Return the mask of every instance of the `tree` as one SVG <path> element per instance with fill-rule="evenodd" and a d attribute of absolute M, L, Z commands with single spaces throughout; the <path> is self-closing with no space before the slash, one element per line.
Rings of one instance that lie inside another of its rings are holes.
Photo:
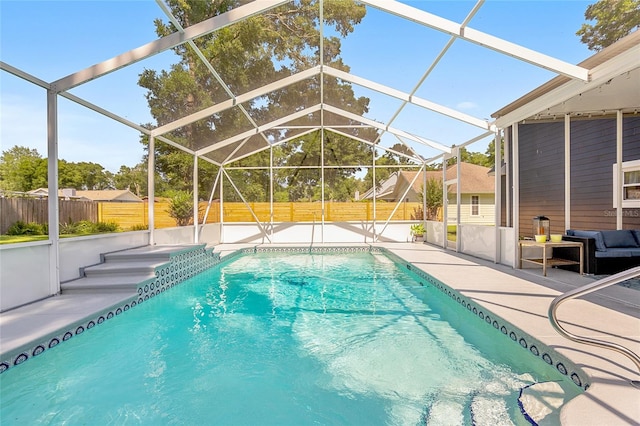
<path fill-rule="evenodd" d="M 146 163 L 142 162 L 133 167 L 124 166 L 123 164 L 113 178 L 114 185 L 116 189 L 128 189 L 140 197 L 148 195 L 148 185 L 147 168 Z"/>
<path fill-rule="evenodd" d="M 425 193 L 426 195 L 426 209 L 427 207 L 426 216 L 427 220 L 438 220 L 438 210 L 443 206 L 443 202 L 442 180 L 434 178 L 428 178 L 426 184 L 427 184 Z"/>
<path fill-rule="evenodd" d="M 233 94 L 243 94 L 261 86 L 317 65 L 320 40 L 318 22 L 319 2 L 315 0 L 298 0 L 221 29 L 193 41 Z M 173 48 L 181 61 L 166 71 L 145 70 L 140 76 L 139 85 L 147 90 L 147 98 L 151 113 L 159 126 L 228 99 L 230 95 L 187 44 Z M 320 98 L 320 80 L 314 77 L 274 91 L 243 104 L 243 111 L 238 108 L 227 109 L 173 131 L 168 138 L 194 151 L 213 141 L 220 141 L 255 127 L 246 115 L 256 123 L 265 123 L 287 115 L 305 105 L 314 105 Z M 179 189 L 191 187 L 192 157 L 160 141 L 156 146 L 157 166 L 161 176 Z M 167 4 L 182 26 L 187 27 L 227 11 L 243 2 L 231 0 L 204 2 L 197 0 L 169 0 Z M 324 3 L 325 34 L 348 35 L 365 14 L 365 7 L 353 1 L 333 1 Z M 290 167 L 309 161 L 319 166 L 319 135 L 312 132 L 280 148 L 280 165 Z M 349 83 L 327 76 L 322 83 L 323 93 L 351 112 L 360 115 L 368 110 L 368 98 L 355 98 Z M 317 172 L 301 167 L 295 177 L 280 173 L 276 191 L 286 192 L 291 200 L 317 197 L 309 192 L 309 186 L 318 186 Z M 247 191 L 254 197 L 262 198 L 269 187 L 268 173 L 253 173 L 251 177 L 259 182 L 232 178 L 243 194 Z M 330 36 L 323 40 L 325 64 L 345 71 L 349 68 L 340 59 L 340 37 Z M 370 150 L 353 148 L 354 143 L 342 143 L 345 137 L 332 135 L 330 139 L 337 156 L 341 158 L 351 155 L 354 161 Z M 173 24 L 155 20 L 156 32 L 160 37 L 176 32 Z M 205 163 L 200 181 L 210 184 L 218 167 Z M 358 168 L 335 169 L 335 181 L 353 176 Z M 209 155 L 221 163 L 239 143 Z M 354 135 L 371 138 L 372 129 L 356 130 Z M 268 135 L 274 138 L 291 136 L 290 130 Z M 309 124 L 315 117 L 300 118 L 296 124 Z M 240 171 L 234 171 L 235 177 L 242 177 Z"/>
<path fill-rule="evenodd" d="M 0 158 L 0 188 L 6 190 L 13 191 L 26 192 L 41 187 L 47 187 L 47 160 L 42 158 L 36 149 L 32 149 L 17 145 L 3 152 Z"/>
<path fill-rule="evenodd" d="M 462 162 L 479 165 L 485 167 L 489 167 L 492 165 L 490 163 L 491 161 L 487 154 L 483 154 L 478 152 L 470 152 L 464 147 L 459 148 L 460 161 Z M 458 162 L 456 157 L 452 157 L 446 161 L 447 167 L 454 165 Z"/>
<path fill-rule="evenodd" d="M 640 0 L 600 0 L 595 3 L 588 6 L 585 12 L 585 18 L 590 21 L 597 21 L 593 25 L 588 23 L 582 24 L 581 28 L 575 34 L 581 37 L 581 42 L 587 45 L 590 50 L 599 51 L 634 31 L 640 27 Z"/>

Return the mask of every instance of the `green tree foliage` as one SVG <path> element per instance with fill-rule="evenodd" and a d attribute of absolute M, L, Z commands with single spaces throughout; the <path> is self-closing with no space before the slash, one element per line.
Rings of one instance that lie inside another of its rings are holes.
<path fill-rule="evenodd" d="M 12 191 L 25 192 L 47 186 L 48 166 L 47 159 L 42 157 L 37 150 L 19 146 L 15 146 L 4 152 L 0 158 L 0 188 Z M 81 190 L 100 190 L 113 188 L 113 175 L 97 163 L 85 162 L 74 163 L 63 160 L 58 160 L 58 184 L 60 188 L 73 188 Z"/>
<path fill-rule="evenodd" d="M 193 194 L 186 191 L 175 191 L 171 197 L 168 210 L 169 216 L 176 220 L 176 224 L 179 226 L 186 226 L 193 222 Z"/>
<path fill-rule="evenodd" d="M 15 146 L 3 152 L 0 161 L 0 188 L 6 190 L 24 192 L 38 188 L 47 186 L 47 161 L 41 157 L 37 150 L 21 146 Z"/>
<path fill-rule="evenodd" d="M 318 0 L 298 0 L 193 40 L 233 94 L 241 94 L 319 64 L 318 57 L 320 37 L 318 22 L 319 4 Z M 187 44 L 173 48 L 180 60 L 167 71 L 144 70 L 138 84 L 148 90 L 147 98 L 151 113 L 159 126 L 228 99 L 230 95 Z M 278 170 L 274 191 L 278 197 L 291 200 L 316 199 L 319 193 L 319 171 L 301 167 L 307 164 L 320 165 L 320 138 L 318 132 L 302 136 L 279 148 L 277 166 L 292 168 Z M 318 78 L 311 78 L 269 93 L 242 105 L 254 122 L 266 123 L 294 112 L 302 106 L 311 106 L 319 103 L 321 86 Z M 253 129 L 254 125 L 238 107 L 220 112 L 171 132 L 167 137 L 191 149 L 199 149 L 215 141 L 222 141 L 243 131 Z M 192 157 L 159 141 L 156 145 L 157 168 L 162 178 L 177 189 L 191 188 Z M 225 12 L 242 3 L 234 0 L 207 2 L 196 0 L 171 0 L 166 2 L 183 28 Z M 328 1 L 324 2 L 325 34 L 348 35 L 364 16 L 366 7 L 353 1 Z M 324 94 L 346 110 L 359 115 L 368 111 L 368 98 L 356 98 L 349 83 L 333 78 L 325 78 L 322 85 Z M 264 200 L 269 192 L 269 172 L 251 172 L 249 177 L 239 170 L 230 170 L 229 175 L 247 200 Z M 355 165 L 371 151 L 365 145 L 348 142 L 344 136 L 326 135 L 325 155 L 332 152 L 336 157 Z M 336 197 L 345 198 L 350 184 L 348 183 L 359 167 L 334 168 L 324 176 Z M 324 64 L 346 71 L 350 70 L 340 59 L 340 36 L 324 36 Z M 205 186 L 214 180 L 217 167 L 205 162 L 200 173 L 201 191 L 211 191 Z M 160 37 L 177 31 L 173 24 L 155 20 L 156 32 Z M 354 131 L 354 136 L 372 139 L 376 132 L 368 129 Z M 248 164 L 255 160 L 265 168 L 264 157 L 268 152 L 237 164 Z M 317 124 L 317 117 L 303 117 L 295 125 Z M 237 197 L 236 191 L 225 188 L 225 197 Z M 276 136 L 285 138 L 292 135 L 287 130 Z M 346 124 L 348 120 L 342 119 L 334 124 Z"/>
<path fill-rule="evenodd" d="M 113 178 L 114 185 L 116 189 L 128 189 L 139 197 L 148 195 L 148 190 L 147 163 L 142 162 L 133 167 L 124 166 L 123 164 Z"/>
<path fill-rule="evenodd" d="M 442 181 L 438 179 L 432 178 L 428 178 L 426 184 L 427 182 L 426 191 L 426 208 L 427 206 L 426 216 L 427 220 L 436 220 L 437 218 L 438 209 L 443 206 L 443 202 Z"/>
<path fill-rule="evenodd" d="M 589 21 L 595 21 L 595 24 L 584 23 L 575 34 L 581 37 L 581 42 L 587 45 L 590 50 L 599 51 L 634 31 L 640 27 L 640 0 L 600 0 L 595 3 L 588 6 L 585 12 L 585 18 Z"/>
<path fill-rule="evenodd" d="M 459 149 L 460 161 L 467 163 L 474 164 L 486 167 L 492 167 L 491 158 L 484 154 L 477 152 L 472 152 L 468 151 L 465 147 Z M 452 157 L 446 161 L 447 167 L 454 165 L 458 162 L 456 157 Z"/>

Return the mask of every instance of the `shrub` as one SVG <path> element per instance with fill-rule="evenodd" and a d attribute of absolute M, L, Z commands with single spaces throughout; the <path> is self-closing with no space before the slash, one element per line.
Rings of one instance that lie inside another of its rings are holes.
<path fill-rule="evenodd" d="M 130 231 L 139 231 L 148 230 L 148 226 L 143 224 L 137 224 L 130 227 Z"/>
<path fill-rule="evenodd" d="M 192 193 L 185 191 L 177 191 L 173 196 L 170 201 L 168 212 L 169 216 L 176 220 L 176 224 L 179 226 L 186 226 L 191 223 L 193 216 L 193 197 Z"/>
<path fill-rule="evenodd" d="M 41 224 L 32 222 L 28 223 L 21 221 L 17 221 L 9 227 L 7 231 L 7 235 L 47 235 L 47 227 Z"/>
<path fill-rule="evenodd" d="M 97 232 L 102 233 L 119 232 L 120 228 L 118 224 L 114 222 L 97 222 L 95 225 Z"/>

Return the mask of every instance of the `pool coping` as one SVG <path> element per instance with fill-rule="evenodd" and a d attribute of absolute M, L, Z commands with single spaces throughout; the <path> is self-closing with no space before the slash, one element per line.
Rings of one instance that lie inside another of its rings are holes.
<path fill-rule="evenodd" d="M 638 380 L 638 374 L 630 360 L 617 353 L 568 341 L 556 333 L 546 317 L 549 303 L 559 292 L 532 282 L 525 276 L 518 276 L 517 271 L 427 244 L 405 243 L 355 244 L 351 243 L 304 246 L 297 244 L 260 244 L 220 245 L 206 248 L 198 246 L 199 254 L 182 253 L 157 269 L 155 279 L 141 283 L 137 295 L 113 295 L 102 299 L 92 298 L 94 304 L 85 308 L 91 312 L 79 312 L 73 320 L 58 314 L 60 329 L 39 336 L 39 340 L 21 344 L 10 351 L 5 351 L 6 342 L 5 338 L 0 359 L 0 372 L 5 371 L 1 363 L 11 363 L 13 367 L 106 320 L 114 317 L 208 268 L 226 262 L 243 253 L 258 252 L 341 252 L 373 250 L 383 252 L 458 303 L 473 317 L 498 330 L 505 336 L 505 342 L 517 343 L 527 354 L 541 359 L 587 391 L 563 406 L 561 413 L 562 424 L 600 425 L 635 424 L 640 416 L 640 391 L 628 384 L 629 379 Z M 578 300 L 563 308 L 559 318 L 578 317 L 586 322 L 582 325 L 564 323 L 569 330 L 584 335 L 604 336 L 639 353 L 640 346 L 640 323 L 638 319 L 586 301 Z M 54 306 L 66 297 L 62 295 L 29 305 L 22 312 Z M 21 308 L 0 314 L 0 338 L 4 337 L 8 316 L 21 316 Z M 184 271 L 184 277 L 169 280 L 172 261 Z M 67 295 L 66 299 L 80 301 L 83 297 Z M 186 262 L 197 260 L 197 266 L 187 267 Z M 597 320 L 603 316 L 614 319 L 607 321 Z M 474 277 L 472 285 L 469 279 L 470 275 Z M 55 317 L 56 313 L 54 308 L 50 313 Z"/>

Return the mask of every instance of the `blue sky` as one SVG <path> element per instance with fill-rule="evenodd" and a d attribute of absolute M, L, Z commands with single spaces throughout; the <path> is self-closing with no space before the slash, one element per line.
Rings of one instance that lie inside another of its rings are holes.
<path fill-rule="evenodd" d="M 156 39 L 152 20 L 165 17 L 156 3 L 150 0 L 106 1 L 0 1 L 0 59 L 49 83 Z M 416 94 L 421 97 L 484 119 L 500 108 L 555 76 L 546 70 L 504 56 L 459 39 Z M 365 19 L 342 44 L 342 57 L 354 74 L 406 92 L 410 92 L 448 39 L 446 35 L 370 8 Z M 575 34 L 584 20 L 584 12 L 591 1 L 496 1 L 488 0 L 468 26 L 576 65 L 592 54 Z M 89 161 L 98 163 L 115 173 L 121 165 L 133 166 L 140 161 L 143 153 L 137 132 L 60 97 L 59 156 L 68 161 Z M 2 70 L 0 74 L 0 147 L 3 151 L 17 144 L 34 148 L 46 157 L 46 100 L 44 91 Z M 159 55 L 74 89 L 72 93 L 139 124 L 151 122 L 143 89 L 137 86 L 138 75 L 144 68 L 161 69 L 176 61 L 171 51 Z M 392 126 L 447 145 L 459 144 L 480 133 L 477 128 L 463 126 L 416 107 L 408 107 Z M 410 5 L 456 22 L 462 22 L 475 3 L 470 1 L 404 1 Z M 399 106 L 398 102 L 370 91 L 355 87 L 356 94 L 371 97 L 369 118 L 386 123 Z M 484 151 L 488 140 L 469 147 L 473 151 Z M 385 136 L 387 146 L 395 143 L 396 139 Z M 429 157 L 433 153 L 426 150 L 420 153 Z"/>

